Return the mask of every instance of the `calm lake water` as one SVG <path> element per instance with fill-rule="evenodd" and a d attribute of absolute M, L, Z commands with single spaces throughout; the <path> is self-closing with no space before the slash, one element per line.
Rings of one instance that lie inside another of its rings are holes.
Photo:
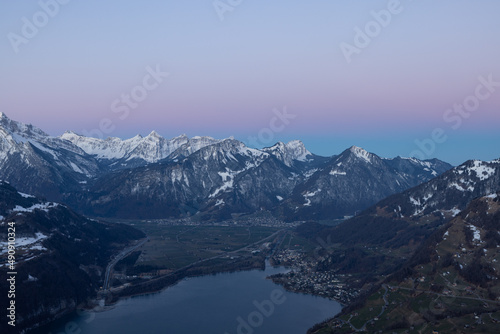
<path fill-rule="evenodd" d="M 286 271 L 282 268 L 273 268 L 268 265 L 265 271 L 256 270 L 184 279 L 176 285 L 158 293 L 128 298 L 118 302 L 113 309 L 102 312 L 85 314 L 61 321 L 46 332 L 56 334 L 66 333 L 71 334 L 184 334 L 272 334 L 282 333 L 293 334 L 303 334 L 315 324 L 340 312 L 341 308 L 339 303 L 323 298 L 288 292 L 264 277 L 269 275 Z"/>

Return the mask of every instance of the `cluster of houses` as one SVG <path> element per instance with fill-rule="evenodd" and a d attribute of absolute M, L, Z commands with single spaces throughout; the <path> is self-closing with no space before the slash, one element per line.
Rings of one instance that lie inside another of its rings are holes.
<path fill-rule="evenodd" d="M 272 257 L 273 263 L 290 267 L 292 269 L 289 273 L 270 276 L 274 282 L 282 285 L 289 290 L 302 293 L 306 293 L 336 300 L 345 305 L 358 296 L 358 291 L 350 289 L 345 282 L 348 275 L 337 274 L 330 271 L 317 271 L 315 261 L 304 254 L 300 252 L 292 250 L 281 250 Z"/>

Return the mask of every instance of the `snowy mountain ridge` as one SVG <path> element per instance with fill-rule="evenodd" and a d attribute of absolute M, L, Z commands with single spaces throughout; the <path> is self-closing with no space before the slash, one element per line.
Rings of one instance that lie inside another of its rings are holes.
<path fill-rule="evenodd" d="M 312 158 L 312 153 L 308 151 L 302 141 L 298 140 L 293 140 L 287 143 L 279 142 L 272 146 L 267 148 L 262 149 L 262 150 L 271 154 L 283 162 L 289 167 L 293 165 L 293 161 L 297 161 L 306 162 L 310 158 Z"/>
<path fill-rule="evenodd" d="M 77 154 L 84 154 L 84 151 L 76 146 L 57 137 L 52 137 L 40 129 L 30 124 L 26 124 L 12 120 L 4 113 L 0 112 L 0 140 L 1 138 L 0 146 L 1 152 L 6 153 L 6 152 L 18 149 L 25 144 L 29 142 L 34 145 L 43 150 L 47 150 L 53 147 L 61 148 Z"/>
<path fill-rule="evenodd" d="M 10 182 L 21 191 L 54 201 L 64 201 L 84 212 L 100 216 L 115 215 L 125 217 L 133 216 L 178 217 L 201 214 L 208 219 L 228 218 L 235 213 L 251 213 L 257 210 L 269 210 L 289 219 L 341 217 L 354 214 L 384 197 L 404 190 L 427 181 L 449 169 L 450 165 L 436 159 L 423 161 L 403 158 L 385 159 L 354 145 L 337 156 L 323 157 L 312 154 L 301 141 L 279 142 L 272 146 L 261 149 L 251 148 L 234 138 L 220 139 L 199 136 L 188 138 L 185 134 L 168 140 L 154 131 L 144 137 L 138 135 L 129 139 L 111 138 L 103 139 L 91 138 L 69 131 L 58 137 L 53 137 L 36 127 L 10 120 L 3 112 L 0 116 L 0 177 Z M 478 164 L 478 173 L 484 173 Z"/>
<path fill-rule="evenodd" d="M 153 130 L 146 138 L 138 135 L 132 138 L 123 140 L 115 137 L 110 137 L 104 140 L 90 137 L 81 136 L 73 132 L 68 131 L 59 137 L 68 141 L 79 147 L 88 154 L 94 156 L 99 160 L 120 160 L 129 161 L 135 159 L 141 159 L 148 163 L 154 163 L 166 158 L 178 149 L 185 145 L 189 147 L 187 150 L 190 154 L 206 146 L 221 142 L 211 137 L 194 137 L 190 139 L 184 134 L 169 140 L 163 137 Z"/>

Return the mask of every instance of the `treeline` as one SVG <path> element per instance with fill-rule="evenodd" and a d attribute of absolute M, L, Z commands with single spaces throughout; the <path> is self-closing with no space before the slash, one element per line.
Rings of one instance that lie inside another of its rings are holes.
<path fill-rule="evenodd" d="M 455 268 L 463 278 L 467 281 L 471 283 L 479 286 L 483 288 L 488 288 L 488 283 L 492 281 L 491 277 L 494 277 L 496 274 L 493 268 L 488 264 L 482 262 L 479 253 L 475 258 L 470 264 L 463 268 L 456 264 Z"/>
<path fill-rule="evenodd" d="M 435 249 L 435 245 L 443 240 L 443 236 L 445 232 L 451 225 L 451 223 L 449 223 L 444 226 L 433 232 L 417 249 L 409 260 L 402 265 L 389 276 L 385 280 L 386 283 L 391 282 L 401 282 L 408 277 L 411 277 L 414 273 L 414 267 L 418 265 L 428 264 L 435 259 L 436 254 Z M 444 261 L 450 261 L 450 259 L 445 258 Z"/>

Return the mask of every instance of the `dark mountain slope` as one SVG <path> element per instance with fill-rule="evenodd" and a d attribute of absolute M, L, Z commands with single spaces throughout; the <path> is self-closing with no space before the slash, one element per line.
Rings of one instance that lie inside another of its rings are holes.
<path fill-rule="evenodd" d="M 105 224 L 90 220 L 76 214 L 64 205 L 51 202 L 45 202 L 25 194 L 18 193 L 13 187 L 0 181 L 0 218 L 2 251 L 0 255 L 2 278 L 11 270 L 8 266 L 7 237 L 8 227 L 15 227 L 16 247 L 15 254 L 16 288 L 17 330 L 23 329 L 72 311 L 79 305 L 94 297 L 102 283 L 105 268 L 111 256 L 133 241 L 144 237 L 142 232 L 121 224 Z M 3 279 L 0 283 L 0 291 L 8 291 L 7 281 Z M 9 301 L 5 298 L 0 298 L 0 307 L 5 310 Z M 8 332 L 6 323 L 1 321 L 2 331 Z"/>
<path fill-rule="evenodd" d="M 448 170 L 453 166 L 437 160 L 422 161 L 415 159 L 405 159 L 401 158 L 389 159 L 384 159 L 357 147 L 352 147 L 338 156 L 333 158 L 321 169 L 315 173 L 303 183 L 298 185 L 294 190 L 289 200 L 285 201 L 280 209 L 289 220 L 307 220 L 336 219 L 351 216 L 360 211 L 391 195 L 405 190 L 427 181 Z"/>

